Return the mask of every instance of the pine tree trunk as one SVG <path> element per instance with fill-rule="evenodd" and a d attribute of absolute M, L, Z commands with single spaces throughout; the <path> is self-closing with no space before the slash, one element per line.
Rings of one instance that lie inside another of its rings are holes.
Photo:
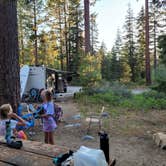
<path fill-rule="evenodd" d="M 20 51 L 20 60 L 21 64 L 25 64 L 25 60 L 24 47 L 24 39 L 23 26 L 22 19 L 21 17 L 19 22 L 20 26 L 19 28 L 20 32 L 20 41 L 19 45 L 21 50 Z"/>
<path fill-rule="evenodd" d="M 66 6 L 67 8 L 67 4 L 66 0 L 64 2 L 64 26 L 65 30 L 64 31 L 65 35 L 64 33 L 65 39 L 65 46 L 66 60 L 66 70 L 69 71 L 69 58 L 68 43 L 68 34 L 67 30 L 68 26 L 67 25 L 67 11 Z"/>
<path fill-rule="evenodd" d="M 38 64 L 38 45 L 37 34 L 38 36 L 37 31 L 37 17 L 36 4 L 36 0 L 33 0 L 34 6 L 33 5 L 34 15 L 34 35 L 35 39 L 34 40 L 34 48 L 35 62 L 36 67 Z"/>
<path fill-rule="evenodd" d="M 91 29 L 91 53 L 94 54 L 94 29 L 93 25 L 94 26 L 92 21 L 91 26 L 92 26 Z"/>
<path fill-rule="evenodd" d="M 154 70 L 156 74 L 157 62 L 157 51 L 156 46 L 157 48 L 156 43 L 156 20 L 154 17 Z"/>
<path fill-rule="evenodd" d="M 76 27 L 77 31 L 76 32 L 76 54 L 74 55 L 77 55 L 77 65 L 75 65 L 74 73 L 75 71 L 77 74 L 78 70 L 78 67 L 79 63 L 78 65 L 79 57 L 79 53 L 80 55 L 79 50 L 79 39 L 80 41 L 79 33 L 80 29 L 79 28 L 79 17 L 78 19 L 79 16 L 78 15 L 79 13 L 77 8 L 77 16 Z"/>
<path fill-rule="evenodd" d="M 19 69 L 19 65 L 18 46 L 18 42 L 17 21 L 17 13 L 16 8 L 17 8 L 16 4 L 17 4 L 16 0 L 0 0 L 0 81 L 1 79 L 0 86 L 0 105 L 6 103 L 10 103 L 15 112 L 20 99 L 20 88 Z"/>
<path fill-rule="evenodd" d="M 145 0 L 145 16 L 146 14 L 145 18 L 145 22 L 146 20 L 145 25 L 145 29 L 146 37 L 145 35 L 146 41 L 145 55 L 145 59 L 146 63 L 145 62 L 146 70 L 146 84 L 149 85 L 151 84 L 151 73 L 150 60 L 149 45 L 149 7 L 148 0 Z"/>
<path fill-rule="evenodd" d="M 84 0 L 84 12 L 85 26 L 85 53 L 89 53 L 90 51 L 90 10 L 89 12 L 90 5 L 89 0 Z"/>
<path fill-rule="evenodd" d="M 60 37 L 59 35 L 60 41 L 60 58 L 61 66 L 61 70 L 64 70 L 63 61 L 63 50 L 62 46 L 63 48 L 62 35 L 62 24 L 61 13 L 61 9 L 59 4 L 58 15 L 59 19 L 58 17 L 59 23 L 59 31 Z"/>

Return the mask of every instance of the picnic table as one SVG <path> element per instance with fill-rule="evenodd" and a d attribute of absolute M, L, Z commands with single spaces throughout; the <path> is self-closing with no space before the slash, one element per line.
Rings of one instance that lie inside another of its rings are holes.
<path fill-rule="evenodd" d="M 68 152 L 69 150 L 68 148 L 61 146 L 45 144 L 41 142 L 32 141 L 26 140 L 23 141 L 23 147 L 20 149 L 13 149 L 6 146 L 4 137 L 0 137 L 0 166 L 42 166 L 53 166 L 53 157 L 57 156 L 60 154 Z"/>

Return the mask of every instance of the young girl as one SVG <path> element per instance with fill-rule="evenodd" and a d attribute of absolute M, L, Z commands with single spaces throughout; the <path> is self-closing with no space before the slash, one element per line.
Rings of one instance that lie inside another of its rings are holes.
<path fill-rule="evenodd" d="M 52 101 L 52 96 L 51 92 L 47 90 L 43 90 L 41 94 L 41 96 L 43 100 L 43 107 L 45 111 L 41 116 L 43 119 L 43 130 L 45 134 L 45 143 L 50 144 L 54 144 L 53 132 L 56 128 L 57 126 L 55 121 L 53 117 L 55 113 L 54 108 L 54 103 Z"/>
<path fill-rule="evenodd" d="M 12 108 L 10 104 L 5 104 L 1 106 L 0 109 L 0 136 L 5 136 L 6 134 L 6 122 L 10 122 L 11 132 L 12 133 L 9 133 L 10 136 L 17 137 L 16 132 L 17 134 L 16 129 L 16 125 L 18 125 L 25 126 L 26 124 L 26 122 L 20 117 L 16 114 L 14 113 L 13 112 Z M 14 119 L 16 120 L 13 120 Z"/>

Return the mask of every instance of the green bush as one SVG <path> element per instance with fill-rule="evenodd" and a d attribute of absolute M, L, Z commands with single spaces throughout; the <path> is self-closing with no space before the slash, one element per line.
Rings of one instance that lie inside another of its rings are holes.
<path fill-rule="evenodd" d="M 129 95 L 123 95 L 120 93 L 119 92 L 115 93 L 111 91 L 108 92 L 103 94 L 102 93 L 91 95 L 82 94 L 80 98 L 79 98 L 82 104 L 86 104 L 102 105 L 106 105 L 110 107 L 119 107 L 124 109 L 137 110 L 144 110 L 157 109 L 161 110 L 162 109 L 166 109 L 166 99 L 165 94 L 156 92 L 157 91 L 150 91 L 142 94 L 136 95 L 132 95 L 129 97 L 125 97 Z"/>
<path fill-rule="evenodd" d="M 127 99 L 122 101 L 120 105 L 123 108 L 138 110 L 144 110 L 157 109 L 161 110 L 162 109 L 166 109 L 166 98 L 157 98 L 157 99 L 153 97 L 145 97 L 145 96 L 141 94 L 142 95 L 133 95 L 135 96 L 131 99 Z"/>
<path fill-rule="evenodd" d="M 154 90 L 149 91 L 145 92 L 142 94 L 145 98 L 161 99 L 166 98 L 166 94 L 162 92 L 158 92 Z"/>
<path fill-rule="evenodd" d="M 120 99 L 120 97 L 119 96 L 115 96 L 114 94 L 110 92 L 111 93 L 100 94 L 96 94 L 92 96 L 89 96 L 89 101 L 90 101 L 95 104 L 99 104 L 100 103 L 101 104 L 108 103 L 113 106 L 115 106 L 119 105 Z"/>
<path fill-rule="evenodd" d="M 131 91 L 130 91 L 127 89 L 121 88 L 121 87 L 117 89 L 112 89 L 113 94 L 116 96 L 122 97 L 123 98 L 131 98 L 132 96 Z"/>
<path fill-rule="evenodd" d="M 84 92 L 85 93 L 80 94 L 77 97 L 78 100 L 82 102 L 80 103 L 86 104 L 103 105 L 107 105 L 112 108 L 113 107 L 117 107 L 125 109 L 135 110 L 139 110 L 162 109 L 166 109 L 166 94 L 163 92 L 159 92 L 155 90 L 152 90 L 145 92 L 144 93 L 135 95 L 131 93 L 131 92 L 126 86 L 122 85 L 117 82 L 115 82 L 110 84 L 104 85 L 104 84 L 94 88 L 86 88 Z"/>
<path fill-rule="evenodd" d="M 166 66 L 164 65 L 160 65 L 157 69 L 155 76 L 155 85 L 152 86 L 153 91 L 154 90 L 158 90 L 157 91 L 166 93 Z"/>
<path fill-rule="evenodd" d="M 128 88 L 126 86 L 122 85 L 118 82 L 112 82 L 111 85 L 107 83 L 108 84 L 104 84 L 97 87 L 91 88 L 87 88 L 83 91 L 88 95 L 102 94 L 106 94 L 106 97 L 108 92 L 110 96 L 111 93 L 111 95 L 127 98 L 131 98 L 132 96 L 130 89 L 129 91 Z"/>

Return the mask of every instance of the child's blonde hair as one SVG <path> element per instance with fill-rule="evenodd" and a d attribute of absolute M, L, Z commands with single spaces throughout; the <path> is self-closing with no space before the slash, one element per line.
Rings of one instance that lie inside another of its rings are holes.
<path fill-rule="evenodd" d="M 12 108 L 10 104 L 3 104 L 0 108 L 0 119 L 7 119 L 8 118 L 8 114 L 13 112 Z"/>
<path fill-rule="evenodd" d="M 44 96 L 46 100 L 50 102 L 52 99 L 52 95 L 51 91 L 50 91 L 46 89 L 47 90 L 43 90 L 41 93 L 41 95 L 43 98 Z"/>

